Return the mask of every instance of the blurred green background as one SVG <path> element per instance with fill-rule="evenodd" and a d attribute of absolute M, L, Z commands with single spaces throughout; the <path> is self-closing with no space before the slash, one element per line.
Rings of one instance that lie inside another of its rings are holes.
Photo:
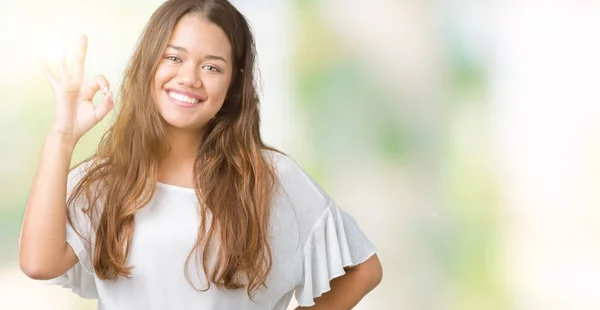
<path fill-rule="evenodd" d="M 384 281 L 358 305 L 355 309 L 474 309 L 599 309 L 600 300 L 594 290 L 600 278 L 599 251 L 593 249 L 600 236 L 598 203 L 600 121 L 597 94 L 600 42 L 595 32 L 600 5 L 592 3 L 543 5 L 530 1 L 513 4 L 500 1 L 444 1 L 240 0 L 232 2 L 249 18 L 256 36 L 262 81 L 262 130 L 266 142 L 293 156 L 360 225 L 377 247 L 384 269 Z M 136 40 L 148 18 L 162 1 L 37 1 L 2 2 L 0 6 L 0 95 L 0 172 L 0 309 L 96 309 L 96 302 L 79 299 L 72 292 L 26 278 L 18 269 L 18 234 L 27 197 L 53 113 L 53 95 L 38 68 L 38 58 L 55 56 L 60 47 L 80 33 L 88 34 L 87 78 L 104 73 L 116 90 Z M 92 154 L 111 117 L 87 134 L 76 148 L 73 164 Z"/>

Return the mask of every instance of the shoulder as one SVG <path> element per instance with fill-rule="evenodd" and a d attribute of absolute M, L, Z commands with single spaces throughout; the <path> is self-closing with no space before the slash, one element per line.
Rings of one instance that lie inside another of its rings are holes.
<path fill-rule="evenodd" d="M 299 168 L 298 164 L 288 155 L 281 152 L 270 150 L 263 150 L 262 152 L 264 157 L 272 164 L 275 169 L 277 173 L 284 173 Z"/>
<path fill-rule="evenodd" d="M 262 152 L 269 162 L 270 161 L 277 175 L 281 178 L 285 178 L 286 180 L 305 181 L 312 183 L 316 183 L 302 167 L 289 155 L 271 150 L 267 150 Z"/>
<path fill-rule="evenodd" d="M 321 186 L 290 156 L 274 151 L 263 151 L 263 153 L 271 162 L 278 178 L 278 185 L 276 201 L 281 204 L 290 204 L 300 218 L 310 223 L 315 221 L 317 217 L 325 211 L 329 206 L 332 200 Z"/>
<path fill-rule="evenodd" d="M 320 185 L 289 155 L 269 150 L 267 151 L 263 151 L 263 153 L 271 162 L 277 176 L 278 176 L 281 186 L 290 188 L 301 187 L 306 187 L 311 189 L 315 195 L 323 196 L 327 196 L 327 195 Z"/>
<path fill-rule="evenodd" d="M 68 185 L 69 189 L 72 189 L 72 187 L 76 186 L 87 173 L 89 173 L 90 168 L 92 167 L 94 163 L 93 160 L 86 160 L 82 162 L 81 162 L 73 167 L 71 169 L 68 175 Z"/>
<path fill-rule="evenodd" d="M 91 198 L 94 200 L 99 199 L 100 181 L 97 180 L 93 181 L 88 181 L 83 187 L 76 191 L 80 184 L 89 174 L 93 172 L 97 164 L 97 162 L 93 159 L 87 159 L 73 166 L 69 172 L 67 179 L 67 199 L 74 199 L 74 205 L 81 208 L 88 205 L 89 201 L 87 200 L 88 194 L 92 194 Z M 74 195 L 78 195 L 75 197 L 70 197 Z"/>

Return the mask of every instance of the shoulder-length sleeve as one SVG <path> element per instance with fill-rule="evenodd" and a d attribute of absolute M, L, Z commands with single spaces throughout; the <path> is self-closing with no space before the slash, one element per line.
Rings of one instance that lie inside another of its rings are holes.
<path fill-rule="evenodd" d="M 70 209 L 70 213 L 74 227 L 67 223 L 66 232 L 66 241 L 72 248 L 78 258 L 78 262 L 69 270 L 63 274 L 55 278 L 45 281 L 46 284 L 57 285 L 70 289 L 82 298 L 94 299 L 98 298 L 95 282 L 94 272 L 91 257 L 91 222 L 87 215 L 84 214 L 83 209 L 87 203 L 84 198 L 79 198 L 74 201 L 73 208 Z M 73 169 L 69 174 L 67 185 L 67 197 L 70 197 L 74 187 L 79 183 L 90 163 L 85 163 Z M 79 236 L 75 231 L 75 228 L 82 236 L 86 236 L 88 240 Z"/>
<path fill-rule="evenodd" d="M 300 306 L 309 307 L 314 305 L 314 299 L 330 290 L 330 280 L 345 274 L 344 268 L 358 265 L 364 262 L 376 252 L 375 248 L 358 226 L 357 222 L 348 214 L 339 208 L 332 200 L 326 209 L 313 227 L 304 247 L 303 254 L 303 283 L 296 288 L 295 296 Z"/>
<path fill-rule="evenodd" d="M 330 290 L 330 280 L 345 274 L 344 268 L 359 265 L 375 254 L 376 249 L 360 228 L 354 218 L 340 208 L 313 179 L 296 164 L 293 160 L 286 156 L 275 154 L 281 189 L 287 200 L 292 206 L 296 213 L 302 247 L 302 273 L 299 282 L 295 288 L 295 297 L 301 307 L 309 307 L 314 305 L 314 299 Z"/>

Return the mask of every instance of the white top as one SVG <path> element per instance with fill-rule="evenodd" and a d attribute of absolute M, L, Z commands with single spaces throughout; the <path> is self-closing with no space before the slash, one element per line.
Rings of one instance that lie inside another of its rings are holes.
<path fill-rule="evenodd" d="M 66 239 L 79 258 L 79 262 L 64 274 L 45 283 L 62 285 L 84 298 L 98 299 L 98 310 L 137 309 L 149 310 L 176 309 L 263 309 L 285 310 L 294 294 L 300 306 L 314 306 L 314 299 L 330 289 L 329 280 L 344 274 L 344 267 L 356 265 L 365 261 L 375 253 L 375 248 L 362 232 L 353 218 L 339 208 L 323 189 L 290 158 L 275 152 L 265 151 L 267 158 L 273 159 L 281 186 L 278 190 L 273 201 L 270 225 L 270 242 L 272 249 L 272 269 L 267 281 L 268 288 L 261 288 L 251 301 L 247 295 L 246 288 L 235 290 L 218 289 L 214 283 L 207 292 L 197 292 L 186 279 L 184 271 L 185 261 L 197 238 L 199 205 L 193 189 L 158 183 L 155 195 L 146 207 L 136 213 L 131 250 L 127 263 L 133 267 L 130 279 L 120 277 L 114 280 L 101 280 L 95 275 L 91 259 L 93 247 L 78 236 L 68 224 Z M 94 241 L 94 230 L 90 230 L 90 221 L 81 212 L 73 214 L 77 220 L 73 223 L 82 234 L 92 233 L 90 240 Z M 203 268 L 190 268 L 189 276 L 199 290 L 206 288 Z M 80 179 L 86 165 L 81 165 L 69 174 L 69 193 Z"/>

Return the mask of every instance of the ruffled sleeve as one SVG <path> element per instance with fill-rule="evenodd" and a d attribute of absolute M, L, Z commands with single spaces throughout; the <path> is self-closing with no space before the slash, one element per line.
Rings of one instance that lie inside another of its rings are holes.
<path fill-rule="evenodd" d="M 76 199 L 71 210 L 71 216 L 73 224 L 79 233 L 83 236 L 87 236 L 89 241 L 79 236 L 71 225 L 67 222 L 66 233 L 66 241 L 73 249 L 79 261 L 68 271 L 56 278 L 45 281 L 46 284 L 57 285 L 70 289 L 82 298 L 94 299 L 98 298 L 91 256 L 91 222 L 87 216 L 83 213 L 83 209 L 86 205 L 84 199 Z M 81 179 L 90 163 L 85 163 L 72 170 L 69 174 L 67 188 L 67 198 L 71 195 L 73 189 Z"/>
<path fill-rule="evenodd" d="M 330 290 L 330 280 L 345 274 L 344 268 L 359 265 L 375 254 L 376 249 L 361 230 L 353 218 L 338 207 L 334 202 L 330 201 L 326 209 L 314 225 L 305 245 L 303 253 L 303 283 L 296 288 L 295 296 L 300 306 L 309 307 L 314 305 L 314 299 Z"/>
<path fill-rule="evenodd" d="M 309 307 L 314 305 L 314 299 L 330 290 L 330 280 L 345 274 L 344 268 L 359 265 L 375 254 L 376 249 L 359 227 L 356 221 L 348 214 L 338 207 L 321 186 L 289 156 L 275 152 L 267 152 L 275 165 L 279 179 L 278 202 L 284 209 L 290 208 L 294 213 L 294 217 L 297 224 L 297 234 L 299 238 L 298 262 L 299 266 L 288 266 L 288 268 L 299 271 L 295 278 L 294 289 L 295 298 L 300 306 Z"/>

